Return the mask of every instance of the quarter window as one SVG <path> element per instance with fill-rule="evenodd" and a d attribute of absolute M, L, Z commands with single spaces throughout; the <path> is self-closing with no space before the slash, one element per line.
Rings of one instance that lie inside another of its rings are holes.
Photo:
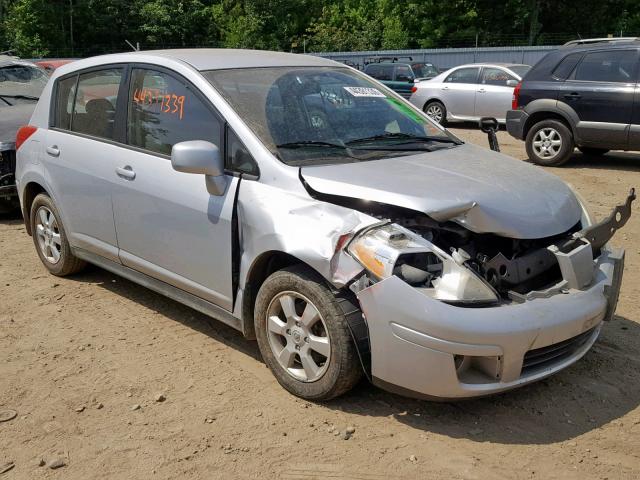
<path fill-rule="evenodd" d="M 614 50 L 610 51 L 600 51 L 586 54 L 581 62 L 575 70 L 575 80 L 606 82 L 616 82 L 625 83 L 634 81 L 634 73 L 637 57 L 637 51 L 633 50 Z"/>
<path fill-rule="evenodd" d="M 207 140 L 221 147 L 221 123 L 217 117 L 197 95 L 183 82 L 163 72 L 145 69 L 133 69 L 130 87 L 128 111 L 128 143 L 133 146 L 170 156 L 173 145 L 182 141 L 197 140 Z"/>
<path fill-rule="evenodd" d="M 445 79 L 445 83 L 456 83 L 473 84 L 477 83 L 477 79 L 479 71 L 479 68 L 462 68 L 453 72 Z"/>
<path fill-rule="evenodd" d="M 232 129 L 228 127 L 227 130 L 227 141 L 225 165 L 227 169 L 238 172 L 258 176 L 259 172 L 257 164 L 249 152 Z"/>
<path fill-rule="evenodd" d="M 117 101 L 122 75 L 122 69 L 111 69 L 87 73 L 79 75 L 70 129 L 75 132 L 107 139 L 114 139 L 115 114 Z M 60 106 L 64 109 L 64 105 Z"/>
<path fill-rule="evenodd" d="M 569 77 L 580 60 L 582 56 L 582 53 L 575 53 L 567 56 L 557 65 L 553 72 L 553 76 L 561 80 L 565 80 Z"/>

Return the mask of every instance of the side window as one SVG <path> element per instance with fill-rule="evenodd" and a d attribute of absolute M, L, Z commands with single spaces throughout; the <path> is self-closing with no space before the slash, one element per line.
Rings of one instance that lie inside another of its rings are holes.
<path fill-rule="evenodd" d="M 259 169 L 254 159 L 232 129 L 228 127 L 226 131 L 227 135 L 226 152 L 225 167 L 230 170 L 257 176 L 259 175 Z"/>
<path fill-rule="evenodd" d="M 58 81 L 56 89 L 56 97 L 55 116 L 53 126 L 60 129 L 69 130 L 71 125 L 71 121 L 77 81 L 77 76 L 74 76 Z"/>
<path fill-rule="evenodd" d="M 556 67 L 553 72 L 553 76 L 558 79 L 563 80 L 568 79 L 575 67 L 578 63 L 582 57 L 583 53 L 572 53 L 574 54 L 567 55 Z"/>
<path fill-rule="evenodd" d="M 381 69 L 378 65 L 369 65 L 366 70 L 366 73 L 377 80 L 380 77 Z"/>
<path fill-rule="evenodd" d="M 613 50 L 611 51 L 600 51 L 586 54 L 581 62 L 577 67 L 575 71 L 575 80 L 606 82 L 622 82 L 620 83 L 635 82 L 634 73 L 637 57 L 637 50 Z"/>
<path fill-rule="evenodd" d="M 122 77 L 122 69 L 108 69 L 79 75 L 70 130 L 76 132 L 107 139 L 113 139 L 117 98 Z"/>
<path fill-rule="evenodd" d="M 410 67 L 405 65 L 397 65 L 396 68 L 396 81 L 410 82 L 414 80 L 414 76 L 412 71 Z"/>
<path fill-rule="evenodd" d="M 479 71 L 479 68 L 462 68 L 453 72 L 445 79 L 445 83 L 457 83 L 472 84 L 476 84 Z"/>
<path fill-rule="evenodd" d="M 507 86 L 507 80 L 515 80 L 515 78 L 503 70 L 502 69 L 485 67 L 482 72 L 481 84 L 499 86 Z"/>
<path fill-rule="evenodd" d="M 128 143 L 130 145 L 161 154 L 170 155 L 174 144 L 190 140 L 207 140 L 221 147 L 221 123 L 219 119 L 195 93 L 181 81 L 172 76 L 159 71 L 144 69 L 133 69 L 129 93 L 127 121 Z"/>
<path fill-rule="evenodd" d="M 380 68 L 380 72 L 377 78 L 378 80 L 385 81 L 391 81 L 392 79 L 394 66 L 392 65 L 380 65 L 379 68 Z"/>

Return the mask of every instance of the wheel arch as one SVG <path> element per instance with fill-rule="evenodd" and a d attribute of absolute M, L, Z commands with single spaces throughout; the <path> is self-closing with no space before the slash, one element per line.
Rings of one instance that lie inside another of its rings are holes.
<path fill-rule="evenodd" d="M 572 133 L 573 137 L 577 140 L 576 134 L 577 132 L 576 126 L 579 121 L 578 115 L 570 106 L 552 99 L 542 99 L 533 101 L 525 107 L 528 117 L 525 123 L 523 131 L 523 138 L 526 138 L 531 128 L 537 123 L 544 120 L 552 119 L 560 121 L 567 126 Z"/>
<path fill-rule="evenodd" d="M 35 199 L 38 194 L 44 193 L 50 196 L 47 190 L 39 183 L 35 181 L 29 181 L 24 188 L 22 198 L 22 212 L 26 230 L 29 235 L 32 235 L 30 217 L 31 207 Z"/>

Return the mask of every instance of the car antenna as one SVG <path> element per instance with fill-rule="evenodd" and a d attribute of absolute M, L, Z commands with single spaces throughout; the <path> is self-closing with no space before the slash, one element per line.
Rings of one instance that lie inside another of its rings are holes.
<path fill-rule="evenodd" d="M 132 43 L 125 39 L 125 42 L 135 51 L 140 51 L 140 45 L 137 41 L 135 47 Z"/>

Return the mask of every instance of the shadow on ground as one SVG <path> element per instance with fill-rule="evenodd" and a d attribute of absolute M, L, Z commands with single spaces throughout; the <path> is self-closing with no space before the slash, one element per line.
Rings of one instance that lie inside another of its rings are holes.
<path fill-rule="evenodd" d="M 568 440 L 617 420 L 638 406 L 640 399 L 640 324 L 622 317 L 617 317 L 610 323 L 606 324 L 599 340 L 585 358 L 566 370 L 550 378 L 529 386 L 492 397 L 452 403 L 438 403 L 406 398 L 380 390 L 364 381 L 350 393 L 336 400 L 326 403 L 325 407 L 357 415 L 376 417 L 389 417 L 412 428 L 455 438 L 466 438 L 479 442 L 491 442 L 507 444 L 546 444 Z M 246 340 L 235 330 L 176 302 L 93 266 L 85 273 L 73 277 L 75 281 L 92 283 L 129 299 L 231 347 L 261 363 L 256 342 Z M 429 365 L 406 365 L 417 372 Z"/>

